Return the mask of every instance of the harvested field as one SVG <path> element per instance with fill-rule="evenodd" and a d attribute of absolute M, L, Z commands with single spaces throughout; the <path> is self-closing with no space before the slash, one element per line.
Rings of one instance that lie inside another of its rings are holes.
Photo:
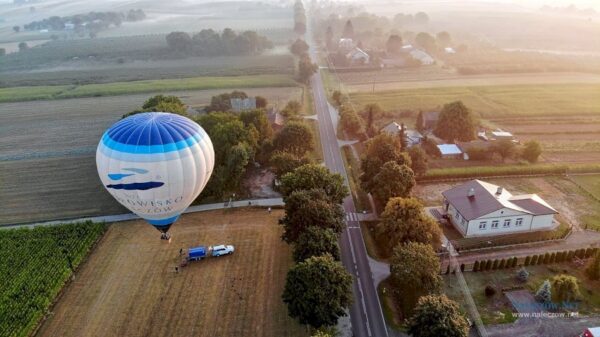
<path fill-rule="evenodd" d="M 413 111 L 438 109 L 443 105 L 456 100 L 461 100 L 477 114 L 485 118 L 536 116 L 596 116 L 600 114 L 600 84 L 545 84 L 543 85 L 519 85 L 501 86 L 447 87 L 384 91 L 372 93 L 355 93 L 350 95 L 352 100 L 359 108 L 369 103 L 379 103 L 385 110 L 415 110 Z"/>
<path fill-rule="evenodd" d="M 40 329 L 38 336 L 224 336 L 307 336 L 306 329 L 287 316 L 287 310 L 281 296 L 287 271 L 292 264 L 290 249 L 280 238 L 281 228 L 276 221 L 284 212 L 276 210 L 270 215 L 263 209 L 246 209 L 233 211 L 216 211 L 184 215 L 172 229 L 173 240 L 170 244 L 158 239 L 158 232 L 142 221 L 113 224 L 87 262 L 81 268 L 75 280 L 65 291 L 49 319 Z M 201 244 L 211 245 L 220 243 L 233 244 L 236 249 L 234 255 L 194 262 L 176 273 L 174 268 L 180 260 L 179 249 Z"/>
<path fill-rule="evenodd" d="M 119 119 L 121 115 L 139 107 L 152 94 L 139 94 L 123 96 L 73 99 L 52 101 L 38 101 L 0 104 L 0 180 L 2 184 L 0 191 L 0 202 L 6 206 L 0 214 L 0 225 L 5 224 L 61 219 L 76 217 L 121 213 L 125 211 L 102 187 L 95 168 L 95 149 L 104 130 Z M 273 104 L 283 105 L 290 98 L 299 99 L 303 90 L 298 87 L 287 88 L 241 89 L 252 95 L 263 95 Z M 207 104 L 211 96 L 230 90 L 220 89 L 204 91 L 186 91 L 174 93 L 182 98 L 185 103 L 196 106 Z"/>

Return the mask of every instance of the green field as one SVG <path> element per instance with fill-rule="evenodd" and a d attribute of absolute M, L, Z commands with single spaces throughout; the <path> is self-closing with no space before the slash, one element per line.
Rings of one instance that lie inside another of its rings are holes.
<path fill-rule="evenodd" d="M 516 116 L 564 116 L 587 115 L 600 115 L 600 84 L 561 84 L 559 85 L 524 85 L 433 88 L 398 90 L 369 93 L 360 92 L 351 94 L 351 98 L 354 103 L 361 107 L 369 103 L 378 103 L 386 110 L 429 110 L 438 109 L 445 104 L 457 100 L 461 100 L 475 112 L 485 118 L 492 118 Z"/>
<path fill-rule="evenodd" d="M 82 262 L 91 247 L 104 232 L 105 224 L 84 223 L 46 227 L 38 227 L 34 229 L 0 230 L 0 290 L 0 337 L 15 337 L 28 336 L 41 317 L 47 313 L 48 308 L 78 265 Z"/>
<path fill-rule="evenodd" d="M 587 191 L 593 195 L 600 200 L 600 175 L 582 175 L 580 176 L 574 176 L 571 178 L 575 181 Z"/>
<path fill-rule="evenodd" d="M 298 84 L 288 75 L 258 75 L 254 76 L 218 77 L 202 77 L 178 79 L 152 80 L 98 84 L 92 84 L 77 86 L 46 86 L 26 87 L 4 88 L 0 89 L 0 102 L 6 102 L 71 98 L 86 97 L 111 96 L 139 93 L 169 91 L 218 89 L 268 87 L 292 87 Z"/>

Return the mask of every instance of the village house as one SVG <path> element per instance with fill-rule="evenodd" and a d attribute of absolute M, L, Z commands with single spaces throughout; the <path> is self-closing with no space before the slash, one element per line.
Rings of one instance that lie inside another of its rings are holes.
<path fill-rule="evenodd" d="M 368 64 L 370 60 L 370 57 L 368 53 L 357 47 L 355 47 L 350 51 L 346 54 L 346 58 L 350 64 L 355 65 L 361 65 Z"/>
<path fill-rule="evenodd" d="M 233 112 L 239 112 L 256 109 L 256 98 L 254 97 L 243 98 L 232 98 L 230 99 L 231 109 Z"/>
<path fill-rule="evenodd" d="M 412 129 L 405 129 L 405 133 L 408 147 L 414 146 L 420 144 L 424 136 L 416 130 Z M 397 138 L 401 133 L 402 125 L 395 122 L 391 122 L 379 131 L 388 134 Z"/>
<path fill-rule="evenodd" d="M 514 195 L 502 187 L 478 180 L 472 180 L 464 184 L 455 187 L 442 193 L 444 200 L 443 212 L 448 220 L 464 237 L 487 236 L 544 230 L 550 230 L 559 225 L 554 218 L 557 211 L 536 194 Z"/>
<path fill-rule="evenodd" d="M 275 132 L 279 131 L 284 127 L 286 120 L 286 118 L 280 113 L 278 109 L 274 108 L 269 108 L 267 111 L 267 118 L 272 127 Z"/>
<path fill-rule="evenodd" d="M 459 147 L 455 144 L 439 144 L 441 145 L 437 145 L 437 147 L 439 151 L 442 158 L 447 159 L 458 159 L 463 158 L 463 153 Z"/>

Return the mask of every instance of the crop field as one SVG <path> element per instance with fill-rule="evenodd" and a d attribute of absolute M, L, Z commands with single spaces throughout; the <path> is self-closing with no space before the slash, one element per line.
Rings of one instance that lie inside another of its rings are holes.
<path fill-rule="evenodd" d="M 64 62 L 59 65 L 35 70 L 29 69 L 22 71 L 9 71 L 0 73 L 0 87 L 38 86 L 49 85 L 78 85 L 94 83 L 103 83 L 173 78 L 184 78 L 206 76 L 245 76 L 252 75 L 293 74 L 294 69 L 293 58 L 287 54 L 271 54 L 273 55 L 249 56 L 233 56 L 213 58 L 209 57 L 194 57 L 170 60 L 125 61 L 121 63 L 113 60 L 107 61 L 92 60 L 88 59 Z"/>
<path fill-rule="evenodd" d="M 77 266 L 81 263 L 92 245 L 104 232 L 105 228 L 104 224 L 81 223 L 48 227 L 39 227 L 32 229 L 0 230 L 0 290 L 0 337 L 16 337 L 27 336 L 35 327 L 40 319 L 47 313 L 47 309 Z"/>
<path fill-rule="evenodd" d="M 284 213 L 277 209 L 271 214 L 262 209 L 239 209 L 241 210 L 214 211 L 184 215 L 171 229 L 173 238 L 170 244 L 159 239 L 159 233 L 143 221 L 113 224 L 86 263 L 82 267 L 53 310 L 52 314 L 38 332 L 37 336 L 182 336 L 308 336 L 306 329 L 290 318 L 281 297 L 287 271 L 293 263 L 289 246 L 280 239 L 282 230 L 277 221 Z M 175 268 L 180 262 L 179 250 L 198 245 L 212 245 L 221 243 L 235 245 L 234 255 L 193 262 L 176 273 Z"/>
<path fill-rule="evenodd" d="M 558 211 L 560 216 L 567 223 L 576 227 L 583 228 L 594 228 L 600 230 L 600 202 L 596 200 L 569 179 L 587 179 L 581 177 L 598 177 L 593 176 L 573 176 L 569 178 L 558 176 L 545 177 L 525 178 L 485 179 L 486 181 L 503 187 L 515 194 L 522 193 L 536 193 L 545 200 Z M 419 184 L 414 190 L 414 194 L 428 206 L 438 206 L 442 204 L 441 192 L 442 192 L 460 183 L 451 183 Z M 596 191 L 593 187 L 590 191 Z M 594 178 L 586 178 L 592 180 Z"/>
<path fill-rule="evenodd" d="M 438 109 L 445 104 L 457 100 L 461 100 L 476 113 L 484 118 L 536 116 L 587 116 L 600 115 L 600 84 L 561 84 L 559 85 L 527 85 L 430 88 L 386 91 L 371 93 L 357 93 L 351 94 L 352 101 L 360 107 L 370 103 L 379 103 L 385 110 L 429 110 Z"/>
<path fill-rule="evenodd" d="M 129 94 L 168 91 L 195 90 L 224 89 L 267 87 L 292 87 L 298 84 L 288 75 L 258 75 L 252 76 L 212 77 L 202 77 L 178 79 L 151 80 L 97 84 L 62 86 L 47 86 L 0 88 L 0 102 L 9 102 L 35 100 L 43 100 L 86 97 L 113 96 Z"/>
<path fill-rule="evenodd" d="M 0 203 L 5 205 L 0 213 L 0 224 L 31 222 L 106 214 L 118 214 L 126 211 L 105 191 L 98 178 L 95 163 L 95 150 L 102 133 L 125 113 L 138 108 L 151 94 L 131 95 L 70 99 L 51 101 L 37 101 L 0 104 L 0 183 Z M 301 87 L 283 88 L 240 89 L 253 96 L 262 94 L 271 104 L 282 106 L 290 99 L 300 99 L 302 92 Z M 184 91 L 175 93 L 187 104 L 194 106 L 204 106 L 210 102 L 210 97 L 228 90 Z"/>

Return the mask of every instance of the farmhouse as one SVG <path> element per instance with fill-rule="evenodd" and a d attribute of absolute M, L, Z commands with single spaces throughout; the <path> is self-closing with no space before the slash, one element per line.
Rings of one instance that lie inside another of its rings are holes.
<path fill-rule="evenodd" d="M 243 98 L 245 99 L 237 98 L 232 98 L 230 99 L 231 109 L 233 112 L 239 112 L 243 111 L 256 109 L 256 98 L 254 97 L 250 97 L 248 98 Z"/>
<path fill-rule="evenodd" d="M 278 109 L 274 108 L 269 108 L 267 111 L 267 118 L 269 122 L 274 130 L 274 131 L 278 131 L 282 129 L 285 124 L 286 118 L 280 113 Z"/>
<path fill-rule="evenodd" d="M 498 140 L 502 140 L 504 139 L 511 140 L 513 139 L 513 135 L 509 132 L 498 129 L 499 130 L 493 131 L 491 132 L 493 139 Z"/>
<path fill-rule="evenodd" d="M 410 51 L 410 55 L 416 60 L 420 61 L 422 65 L 431 65 L 435 63 L 435 61 L 429 54 L 424 51 L 418 49 L 414 49 Z"/>
<path fill-rule="evenodd" d="M 466 237 L 481 236 L 486 236 L 553 229 L 557 224 L 553 217 L 558 212 L 536 194 L 513 195 L 502 187 L 478 180 L 473 180 L 455 187 L 442 193 L 444 200 L 444 211 L 448 219 L 461 234 Z"/>
<path fill-rule="evenodd" d="M 416 130 L 410 129 L 405 129 L 405 133 L 408 147 L 420 144 L 423 138 L 422 134 Z M 379 131 L 388 134 L 395 137 L 400 135 L 403 126 L 395 122 L 391 122 Z"/>
<path fill-rule="evenodd" d="M 346 59 L 352 64 L 356 64 L 360 65 L 369 63 L 370 57 L 368 53 L 357 47 L 356 47 L 349 51 L 346 55 Z"/>
<path fill-rule="evenodd" d="M 350 38 L 341 38 L 338 43 L 338 47 L 340 51 L 344 52 L 345 51 L 349 51 L 353 48 L 355 47 L 354 41 Z"/>

